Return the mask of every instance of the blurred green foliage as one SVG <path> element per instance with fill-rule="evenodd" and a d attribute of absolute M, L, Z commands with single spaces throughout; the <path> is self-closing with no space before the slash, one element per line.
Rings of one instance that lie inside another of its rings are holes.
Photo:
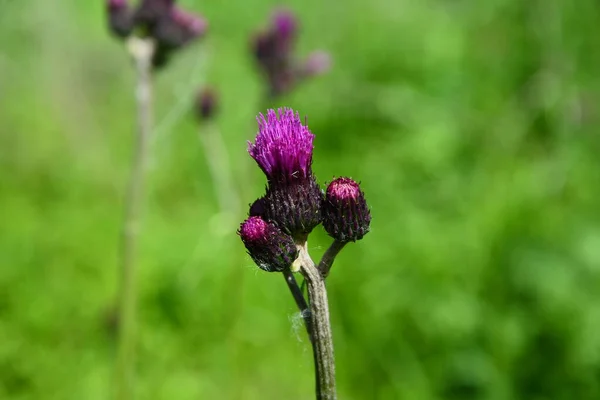
<path fill-rule="evenodd" d="M 294 0 L 288 4 L 302 19 L 299 53 L 318 48 L 330 49 L 336 62 L 332 72 L 305 85 L 280 102 L 305 114 L 316 137 L 315 172 L 324 181 L 341 174 L 360 179 L 373 210 L 372 232 L 362 241 L 347 247 L 338 259 L 328 282 L 341 399 L 529 399 L 600 399 L 600 145 L 599 134 L 600 8 L 596 0 L 548 1 L 489 0 L 363 1 Z M 102 1 L 3 0 L 0 9 L 0 399 L 106 399 L 111 395 L 114 361 L 114 300 L 117 284 L 117 243 L 134 126 L 133 72 L 123 47 L 106 33 Z M 189 104 L 197 87 L 206 81 L 219 89 L 222 102 L 218 126 L 225 138 L 243 203 L 249 203 L 264 190 L 264 178 L 245 152 L 245 141 L 253 137 L 262 88 L 248 52 L 249 35 L 266 22 L 274 1 L 182 2 L 187 8 L 203 13 L 210 22 L 210 34 L 201 44 L 187 50 L 156 81 L 156 132 L 140 256 L 140 334 L 137 385 L 139 399 L 310 399 L 313 394 L 312 355 L 286 286 L 278 275 L 257 271 L 235 234 L 238 222 L 221 218 Z M 319 228 L 309 243 L 312 255 L 320 256 L 330 241 Z"/>

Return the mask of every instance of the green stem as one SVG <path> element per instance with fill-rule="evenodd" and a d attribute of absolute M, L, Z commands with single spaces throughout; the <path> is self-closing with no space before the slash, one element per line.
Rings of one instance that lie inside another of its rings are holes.
<path fill-rule="evenodd" d="M 326 278 L 329 274 L 331 268 L 335 259 L 338 254 L 345 246 L 348 242 L 342 242 L 335 239 L 333 242 L 324 254 L 318 266 L 318 268 L 323 277 Z"/>
<path fill-rule="evenodd" d="M 208 165 L 212 181 L 216 192 L 220 210 L 222 215 L 230 215 L 235 218 L 240 213 L 240 202 L 239 197 L 233 181 L 227 149 L 219 130 L 217 126 L 211 121 L 206 121 L 200 129 L 199 135 Z"/>
<path fill-rule="evenodd" d="M 333 400 L 337 399 L 335 377 L 335 364 L 333 342 L 329 316 L 329 312 L 327 294 L 324 279 L 320 272 L 308 254 L 305 241 L 305 243 L 298 245 L 300 252 L 299 259 L 301 267 L 301 271 L 307 282 L 313 338 L 312 344 L 315 367 L 316 395 L 316 400 Z"/>
<path fill-rule="evenodd" d="M 310 312 L 309 307 L 297 282 L 293 274 L 290 269 L 283 270 L 283 275 L 286 282 L 294 299 L 303 319 L 308 336 L 311 341 L 313 340 L 313 335 L 312 322 L 310 316 Z"/>
<path fill-rule="evenodd" d="M 119 317 L 116 394 L 117 400 L 129 400 L 133 398 L 134 386 L 136 331 L 137 268 L 136 263 L 137 240 L 139 235 L 139 227 L 144 194 L 144 181 L 148 160 L 152 117 L 151 116 L 152 84 L 151 80 L 152 58 L 154 50 L 154 44 L 152 40 L 133 37 L 128 41 L 128 47 L 135 64 L 137 75 L 136 95 L 137 109 L 137 135 L 132 162 L 132 167 L 125 200 L 125 209 L 122 229 L 120 262 L 121 276 L 119 296 Z"/>

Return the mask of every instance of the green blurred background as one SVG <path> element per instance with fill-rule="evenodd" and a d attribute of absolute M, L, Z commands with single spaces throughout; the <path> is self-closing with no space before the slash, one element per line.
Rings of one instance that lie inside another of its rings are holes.
<path fill-rule="evenodd" d="M 361 180 L 373 213 L 372 233 L 341 253 L 328 280 L 340 399 L 600 399 L 600 142 L 599 137 L 600 7 L 595 0 L 513 0 L 337 1 L 297 0 L 286 3 L 301 19 L 300 55 L 319 48 L 331 51 L 335 65 L 329 74 L 307 83 L 279 102 L 305 114 L 316 137 L 314 169 L 323 182 L 342 174 Z M 117 288 L 117 247 L 134 127 L 133 69 L 122 45 L 107 34 L 103 1 L 0 0 L 0 399 L 105 399 L 111 397 L 115 354 L 114 301 Z M 156 77 L 156 128 L 140 249 L 140 324 L 136 390 L 139 399 L 310 399 L 313 395 L 313 356 L 282 277 L 257 270 L 235 233 L 243 214 L 227 219 L 220 214 L 191 107 L 196 88 L 208 82 L 221 92 L 221 112 L 217 124 L 226 142 L 243 204 L 249 203 L 264 191 L 264 177 L 246 153 L 246 142 L 255 135 L 262 88 L 247 47 L 252 33 L 265 25 L 276 2 L 263 0 L 180 1 L 181 5 L 205 15 L 211 26 L 207 39 L 178 55 L 172 65 Z M 322 254 L 330 240 L 319 227 L 309 242 L 313 256 Z"/>

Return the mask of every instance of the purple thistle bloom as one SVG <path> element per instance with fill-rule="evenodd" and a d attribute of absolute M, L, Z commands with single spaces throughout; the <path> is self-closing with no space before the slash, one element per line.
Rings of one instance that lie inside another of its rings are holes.
<path fill-rule="evenodd" d="M 260 268 L 268 272 L 277 272 L 282 271 L 290 266 L 296 258 L 298 254 L 298 250 L 292 238 L 280 230 L 275 224 L 268 222 L 257 216 L 252 216 L 241 224 L 238 233 L 248 252 L 251 257 Z"/>
<path fill-rule="evenodd" d="M 290 11 L 281 9 L 277 11 L 274 15 L 272 20 L 274 33 L 281 38 L 289 39 L 295 36 L 297 30 L 298 24 L 296 16 Z"/>
<path fill-rule="evenodd" d="M 270 183 L 289 183 L 300 180 L 305 180 L 312 177 L 311 165 L 312 161 L 314 135 L 310 131 L 307 126 L 303 125 L 298 114 L 289 108 L 280 108 L 277 113 L 272 109 L 268 110 L 266 119 L 262 112 L 257 118 L 259 131 L 254 143 L 249 142 L 248 152 L 267 176 Z"/>
<path fill-rule="evenodd" d="M 323 225 L 328 234 L 335 239 L 342 242 L 346 242 L 360 240 L 369 232 L 370 228 L 371 215 L 363 193 L 360 188 L 359 184 L 350 178 L 341 177 L 332 181 L 327 187 L 325 201 L 323 205 Z"/>
<path fill-rule="evenodd" d="M 268 189 L 263 199 L 256 202 L 251 209 L 251 214 L 260 215 L 271 221 L 276 222 L 280 228 L 299 240 L 321 222 L 321 207 L 323 194 L 312 172 L 312 161 L 314 136 L 306 126 L 302 124 L 299 115 L 289 108 L 280 108 L 277 113 L 273 109 L 269 109 L 266 117 L 261 113 L 257 119 L 259 130 L 254 143 L 249 143 L 248 152 L 257 163 L 268 179 Z"/>

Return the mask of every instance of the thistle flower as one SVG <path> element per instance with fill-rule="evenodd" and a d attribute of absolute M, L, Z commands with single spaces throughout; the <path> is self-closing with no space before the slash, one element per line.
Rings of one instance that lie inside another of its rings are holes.
<path fill-rule="evenodd" d="M 199 16 L 187 12 L 173 5 L 173 1 L 167 0 L 146 0 L 146 4 L 151 4 L 145 17 L 149 35 L 156 40 L 156 49 L 153 60 L 153 67 L 158 68 L 164 66 L 170 59 L 173 53 L 205 34 L 208 26 L 206 20 Z M 145 3 L 142 3 L 141 9 Z"/>
<path fill-rule="evenodd" d="M 108 18 L 109 28 L 113 34 L 120 38 L 124 38 L 130 35 L 133 28 L 133 22 L 130 10 L 126 0 L 108 0 L 106 3 Z"/>
<path fill-rule="evenodd" d="M 254 47 L 255 55 L 260 65 L 271 73 L 275 73 L 285 65 L 291 58 L 296 36 L 298 24 L 295 15 L 288 11 L 284 10 L 280 10 L 273 15 L 271 25 L 267 31 L 259 33 L 255 39 Z"/>
<path fill-rule="evenodd" d="M 294 14 L 286 10 L 279 10 L 272 16 L 271 25 L 268 29 L 256 35 L 253 41 L 252 49 L 258 65 L 267 82 L 269 96 L 275 97 L 291 91 L 300 80 L 309 76 L 314 76 L 318 74 L 309 74 L 305 72 L 305 66 L 298 63 L 295 58 L 294 49 L 298 31 L 298 20 Z M 323 73 L 327 68 L 320 69 Z"/>
<path fill-rule="evenodd" d="M 191 14 L 175 6 L 175 0 L 142 0 L 134 11 L 130 11 L 127 5 L 127 0 L 107 0 L 107 4 L 110 29 L 118 36 L 124 38 L 134 33 L 139 36 L 153 38 L 156 46 L 152 62 L 155 68 L 165 65 L 170 59 L 175 50 L 179 49 L 205 34 L 207 27 L 207 23 L 202 17 Z"/>
<path fill-rule="evenodd" d="M 360 240 L 369 232 L 371 217 L 370 212 L 363 193 L 360 188 L 359 184 L 350 178 L 341 177 L 332 181 L 328 186 L 326 193 L 326 197 L 323 206 L 323 225 L 328 234 L 335 239 L 341 242 L 346 242 Z"/>
<path fill-rule="evenodd" d="M 289 57 L 293 52 L 298 29 L 298 21 L 295 15 L 287 10 L 281 9 L 273 14 L 271 32 L 274 38 L 275 52 L 283 57 Z"/>
<path fill-rule="evenodd" d="M 290 266 L 298 256 L 298 251 L 292 238 L 280 230 L 275 224 L 268 222 L 257 216 L 254 216 L 249 218 L 241 224 L 238 233 L 247 250 L 249 255 L 260 268 L 268 272 L 278 272 L 282 271 Z"/>
<path fill-rule="evenodd" d="M 202 17 L 191 14 L 177 7 L 173 7 L 169 10 L 168 17 L 159 19 L 153 30 L 153 34 L 160 46 L 171 49 L 181 48 L 193 40 L 203 35 L 207 29 L 207 23 Z"/>
<path fill-rule="evenodd" d="M 134 15 L 134 22 L 139 29 L 143 29 L 147 33 L 151 32 L 154 28 L 162 19 L 167 18 L 174 6 L 175 0 L 141 0 L 141 1 Z"/>
<path fill-rule="evenodd" d="M 289 108 L 281 108 L 277 110 L 269 109 L 266 117 L 261 113 L 257 118 L 259 130 L 254 143 L 249 143 L 248 151 L 267 177 L 270 183 L 289 183 L 310 178 L 312 174 L 311 166 L 312 162 L 314 136 L 307 126 L 303 125 L 298 114 Z"/>
<path fill-rule="evenodd" d="M 298 22 L 296 16 L 288 10 L 280 9 L 274 14 L 273 19 L 273 24 L 274 30 L 280 38 L 284 38 L 284 39 L 293 37 L 297 33 Z"/>
<path fill-rule="evenodd" d="M 254 143 L 249 143 L 248 152 L 257 163 L 268 179 L 268 187 L 260 208 L 264 210 L 264 216 L 268 219 L 274 221 L 285 231 L 295 237 L 306 235 L 321 222 L 321 205 L 323 194 L 313 174 L 312 169 L 313 142 L 314 136 L 306 126 L 302 124 L 299 115 L 289 108 L 280 108 L 277 113 L 273 110 L 268 110 L 267 117 L 262 114 L 257 118 L 259 131 Z"/>

